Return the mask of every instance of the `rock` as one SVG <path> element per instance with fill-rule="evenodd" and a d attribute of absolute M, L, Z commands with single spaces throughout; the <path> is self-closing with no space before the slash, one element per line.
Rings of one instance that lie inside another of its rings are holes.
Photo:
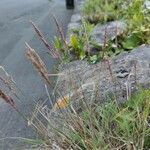
<path fill-rule="evenodd" d="M 79 30 L 81 26 L 81 23 L 73 22 L 72 24 L 72 22 L 68 24 L 68 31 L 75 30 Z"/>
<path fill-rule="evenodd" d="M 122 34 L 126 31 L 127 27 L 127 25 L 122 21 L 113 21 L 108 23 L 107 23 L 103 25 L 99 24 L 96 25 L 91 34 L 91 39 L 93 39 L 99 46 L 103 46 L 103 45 L 105 41 L 106 39 L 106 41 L 115 39 L 117 35 L 118 36 Z"/>
<path fill-rule="evenodd" d="M 56 100 L 65 96 L 69 96 L 70 98 L 69 104 L 66 108 L 54 110 L 51 111 L 48 116 L 51 126 L 48 127 L 49 131 L 49 135 L 58 141 L 55 145 L 59 145 L 62 142 L 58 135 L 54 134 L 52 126 L 59 129 L 65 133 L 69 132 L 65 126 L 71 120 L 70 115 L 72 111 L 78 113 L 85 109 L 89 105 L 94 102 L 98 104 L 103 103 L 109 100 L 116 100 L 118 103 L 118 105 L 122 104 L 128 99 L 130 95 L 139 90 L 141 90 L 141 86 L 146 89 L 150 88 L 150 45 L 143 45 L 135 49 L 130 52 L 125 52 L 113 58 L 107 59 L 109 60 L 102 61 L 96 64 L 90 64 L 86 61 L 75 61 L 62 66 L 60 73 L 65 75 L 58 77 L 56 86 L 54 90 L 54 94 L 56 95 Z"/>
<path fill-rule="evenodd" d="M 138 89 L 139 83 L 141 86 L 146 88 L 149 87 L 150 79 L 150 45 L 143 45 L 130 52 L 125 52 L 119 55 L 114 58 L 92 65 L 85 61 L 78 61 L 72 62 L 62 67 L 62 71 L 61 73 L 65 75 L 58 78 L 57 84 L 55 90 L 61 92 L 61 95 L 65 96 L 70 94 L 73 95 L 71 101 L 73 104 L 79 102 L 84 98 L 88 104 L 91 100 L 93 101 L 104 102 L 111 98 L 114 99 L 115 97 L 118 103 L 122 103 L 127 100 L 130 95 Z"/>
<path fill-rule="evenodd" d="M 76 22 L 74 23 L 81 22 L 82 18 L 82 16 L 78 13 L 73 15 L 72 15 L 71 19 L 71 23 Z"/>

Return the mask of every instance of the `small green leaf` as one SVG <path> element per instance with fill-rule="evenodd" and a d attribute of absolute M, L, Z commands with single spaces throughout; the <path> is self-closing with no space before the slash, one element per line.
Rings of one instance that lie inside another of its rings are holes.
<path fill-rule="evenodd" d="M 80 56 L 79 56 L 82 61 L 85 57 L 86 56 L 84 51 L 80 51 Z"/>
<path fill-rule="evenodd" d="M 98 59 L 98 56 L 96 55 L 94 55 L 90 57 L 90 61 L 93 63 L 96 63 Z"/>
<path fill-rule="evenodd" d="M 123 48 L 130 50 L 136 47 L 140 44 L 141 40 L 136 34 L 133 34 L 128 37 L 127 38 L 123 43 L 122 41 Z"/>
<path fill-rule="evenodd" d="M 53 41 L 55 49 L 60 50 L 64 47 L 63 46 L 60 38 L 56 37 L 54 39 L 54 43 Z"/>
<path fill-rule="evenodd" d="M 71 35 L 70 39 L 70 43 L 73 48 L 73 49 L 77 50 L 78 48 L 78 40 L 77 35 L 73 34 L 74 35 Z"/>

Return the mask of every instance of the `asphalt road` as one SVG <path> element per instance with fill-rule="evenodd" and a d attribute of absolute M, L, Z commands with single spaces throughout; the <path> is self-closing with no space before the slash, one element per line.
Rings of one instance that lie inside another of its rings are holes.
<path fill-rule="evenodd" d="M 20 95 L 21 101 L 16 100 L 15 102 L 19 110 L 23 113 L 27 115 L 31 112 L 34 106 L 33 99 L 37 101 L 40 99 L 41 101 L 46 98 L 46 94 L 42 80 L 34 69 L 30 62 L 26 59 L 25 54 L 25 42 L 27 42 L 34 48 L 35 48 L 41 57 L 45 62 L 50 72 L 52 72 L 54 64 L 57 62 L 49 56 L 46 52 L 45 48 L 32 29 L 31 25 L 28 20 L 32 20 L 35 22 L 45 35 L 46 38 L 50 41 L 52 41 L 53 37 L 58 34 L 56 27 L 52 19 L 51 15 L 52 11 L 57 17 L 59 21 L 65 32 L 68 23 L 72 14 L 72 10 L 66 10 L 65 5 L 65 0 L 51 0 L 53 1 L 45 0 L 0 0 L 0 65 L 5 67 L 5 68 L 12 76 L 16 82 L 18 86 L 23 92 L 26 97 Z M 31 128 L 28 127 L 26 122 L 9 106 L 1 101 L 0 102 L 0 150 L 21 150 L 22 144 L 19 140 L 13 140 L 7 139 L 3 140 L 3 138 L 10 137 L 24 137 L 31 138 L 36 135 Z M 0 82 L 0 88 L 2 85 Z"/>

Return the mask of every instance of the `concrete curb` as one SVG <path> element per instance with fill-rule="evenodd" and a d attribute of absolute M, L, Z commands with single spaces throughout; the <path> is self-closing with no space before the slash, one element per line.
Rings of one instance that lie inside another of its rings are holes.
<path fill-rule="evenodd" d="M 74 13 L 71 18 L 69 25 L 68 23 L 66 38 L 67 44 L 69 42 L 69 38 L 72 33 L 73 30 L 77 30 L 80 29 L 81 25 L 82 15 L 81 14 L 81 10 L 83 5 L 85 1 L 86 0 L 76 0 L 75 5 Z"/>

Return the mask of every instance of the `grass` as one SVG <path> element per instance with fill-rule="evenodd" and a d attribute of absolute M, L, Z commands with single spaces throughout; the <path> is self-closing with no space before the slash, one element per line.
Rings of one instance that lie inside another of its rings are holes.
<path fill-rule="evenodd" d="M 95 150 L 99 149 L 110 150 L 145 150 L 150 149 L 150 143 L 149 145 L 150 137 L 150 90 L 143 90 L 138 91 L 135 95 L 132 95 L 124 104 L 120 105 L 115 101 L 111 99 L 104 103 L 98 103 L 97 99 L 93 100 L 93 102 L 87 104 L 86 99 L 81 99 L 80 105 L 82 109 L 78 112 L 72 103 L 70 103 L 71 97 L 67 96 L 61 98 L 53 105 L 52 109 L 44 106 L 45 101 L 41 104 L 37 104 L 30 118 L 25 117 L 17 108 L 15 104 L 15 100 L 9 96 L 5 94 L 1 89 L 0 94 L 0 98 L 11 107 L 16 111 L 27 121 L 29 126 L 33 127 L 39 135 L 40 139 L 35 140 L 31 139 L 17 138 L 20 140 L 26 141 L 26 142 L 39 147 L 39 148 L 50 149 L 56 145 L 60 148 L 66 150 L 66 149 L 81 150 Z M 44 119 L 38 117 L 39 115 Z M 44 122 L 41 121 L 44 120 Z"/>
<path fill-rule="evenodd" d="M 98 23 L 103 23 L 109 21 L 117 20 L 121 16 L 122 12 L 122 4 L 125 3 L 121 0 L 112 0 L 114 1 L 106 0 L 97 0 L 89 1 L 91 0 L 86 0 L 82 11 L 83 13 L 83 14 L 87 20 L 91 23 L 97 24 Z"/>
<path fill-rule="evenodd" d="M 74 116 L 76 119 L 76 123 L 69 125 L 70 126 L 68 134 L 69 138 L 73 148 L 74 149 L 90 150 L 91 149 L 95 150 L 100 149 L 124 149 L 129 150 L 134 149 L 136 150 L 149 149 L 150 147 L 149 143 L 150 139 L 149 114 L 150 116 L 150 91 L 146 90 L 148 91 L 143 91 L 139 94 L 133 97 L 129 100 L 124 105 L 120 107 L 113 101 L 108 102 L 104 104 L 99 104 L 101 105 L 96 104 L 85 110 L 78 116 Z"/>
<path fill-rule="evenodd" d="M 150 137 L 150 90 L 143 90 L 130 98 L 126 103 L 119 107 L 118 106 L 115 101 L 112 100 L 102 104 L 93 103 L 93 104 L 86 107 L 82 112 L 78 113 L 69 113 L 69 117 L 62 117 L 64 123 L 65 129 L 60 132 L 58 128 L 55 134 L 59 136 L 59 141 L 57 145 L 64 149 L 83 150 L 91 150 L 91 149 L 95 150 L 100 149 L 105 150 L 109 149 L 114 150 L 144 150 L 150 149 L 150 143 L 149 145 Z"/>
<path fill-rule="evenodd" d="M 136 36 L 140 39 L 138 39 L 140 44 L 143 43 L 149 43 L 149 39 L 148 38 L 144 38 L 144 33 L 149 34 L 149 23 L 150 19 L 149 17 L 150 11 L 144 7 L 145 0 L 125 0 L 127 1 L 119 0 L 110 1 L 108 0 L 93 0 L 95 1 L 86 0 L 85 4 L 83 8 L 83 17 L 84 15 L 87 19 L 87 21 L 89 17 L 92 19 L 95 24 L 100 23 L 105 23 L 114 20 L 122 20 L 127 23 L 128 27 L 127 37 L 126 38 L 136 34 Z M 94 21 L 94 16 L 91 16 L 92 14 L 97 15 L 99 15 L 100 16 L 96 18 L 98 19 Z M 135 42 L 131 38 L 129 39 L 131 42 L 131 39 L 133 44 Z M 122 48 L 127 49 L 128 49 L 126 45 Z M 110 18 L 109 16 L 110 13 Z"/>
<path fill-rule="evenodd" d="M 45 106 L 45 102 L 36 105 L 30 118 L 24 116 L 16 106 L 16 99 L 19 99 L 17 93 L 13 87 L 17 87 L 9 74 L 5 71 L 3 67 L 0 67 L 4 73 L 6 77 L 0 76 L 0 80 L 3 84 L 15 97 L 12 97 L 1 89 L 0 92 L 0 98 L 17 112 L 26 120 L 29 126 L 36 130 L 40 137 L 40 140 L 26 139 L 28 143 L 36 145 L 40 148 L 50 149 L 55 146 L 65 150 L 102 150 L 146 150 L 150 149 L 150 90 L 142 90 L 131 96 L 124 104 L 120 105 L 112 99 L 104 103 L 98 103 L 96 96 L 93 103 L 87 104 L 86 99 L 82 98 L 81 101 L 81 110 L 78 112 L 71 102 L 71 95 L 62 96 L 53 103 L 48 89 L 51 85 L 50 78 L 52 76 L 63 76 L 63 74 L 52 74 L 48 72 L 44 63 L 34 49 L 32 49 L 27 43 L 26 45 L 27 50 L 26 53 L 27 57 L 33 65 L 44 81 L 46 93 L 51 103 L 52 108 Z M 62 61 L 64 59 L 68 61 L 70 54 L 73 53 L 76 55 L 76 59 L 86 59 L 95 63 L 99 57 L 99 55 L 90 55 L 90 45 L 93 41 L 90 40 L 90 33 L 94 26 L 94 24 L 107 22 L 108 21 L 118 19 L 123 15 L 125 20 L 130 20 L 129 31 L 124 39 L 123 36 L 121 43 L 124 42 L 124 47 L 134 47 L 133 43 L 137 46 L 134 42 L 135 38 L 145 41 L 143 35 L 145 31 L 149 36 L 149 32 L 146 21 L 147 17 L 143 19 L 145 12 L 143 14 L 142 0 L 138 0 L 132 1 L 131 5 L 127 8 L 127 12 L 122 11 L 122 9 L 118 10 L 118 6 L 123 5 L 123 0 L 116 1 L 116 0 L 109 2 L 108 0 L 104 1 L 94 0 L 87 0 L 84 7 L 84 11 L 87 15 L 82 21 L 82 33 L 79 31 L 74 31 L 77 33 L 70 37 L 70 43 L 67 43 L 64 36 L 61 28 L 55 15 L 53 17 L 61 37 L 55 38 L 54 46 L 50 45 L 45 39 L 43 34 L 33 22 L 31 22 L 35 31 L 47 49 L 49 54 L 54 58 Z M 109 43 L 104 43 L 105 47 L 104 51 L 107 50 Z M 110 50 L 111 48 L 112 40 L 110 42 Z M 58 52 L 63 52 L 63 56 Z M 118 11 L 119 15 L 115 16 Z M 105 15 L 101 13 L 105 11 Z M 140 29 L 144 24 L 144 28 Z M 97 20 L 95 21 L 95 16 Z M 24 138 L 19 138 L 24 140 Z M 110 73 L 111 75 L 111 68 Z"/>

